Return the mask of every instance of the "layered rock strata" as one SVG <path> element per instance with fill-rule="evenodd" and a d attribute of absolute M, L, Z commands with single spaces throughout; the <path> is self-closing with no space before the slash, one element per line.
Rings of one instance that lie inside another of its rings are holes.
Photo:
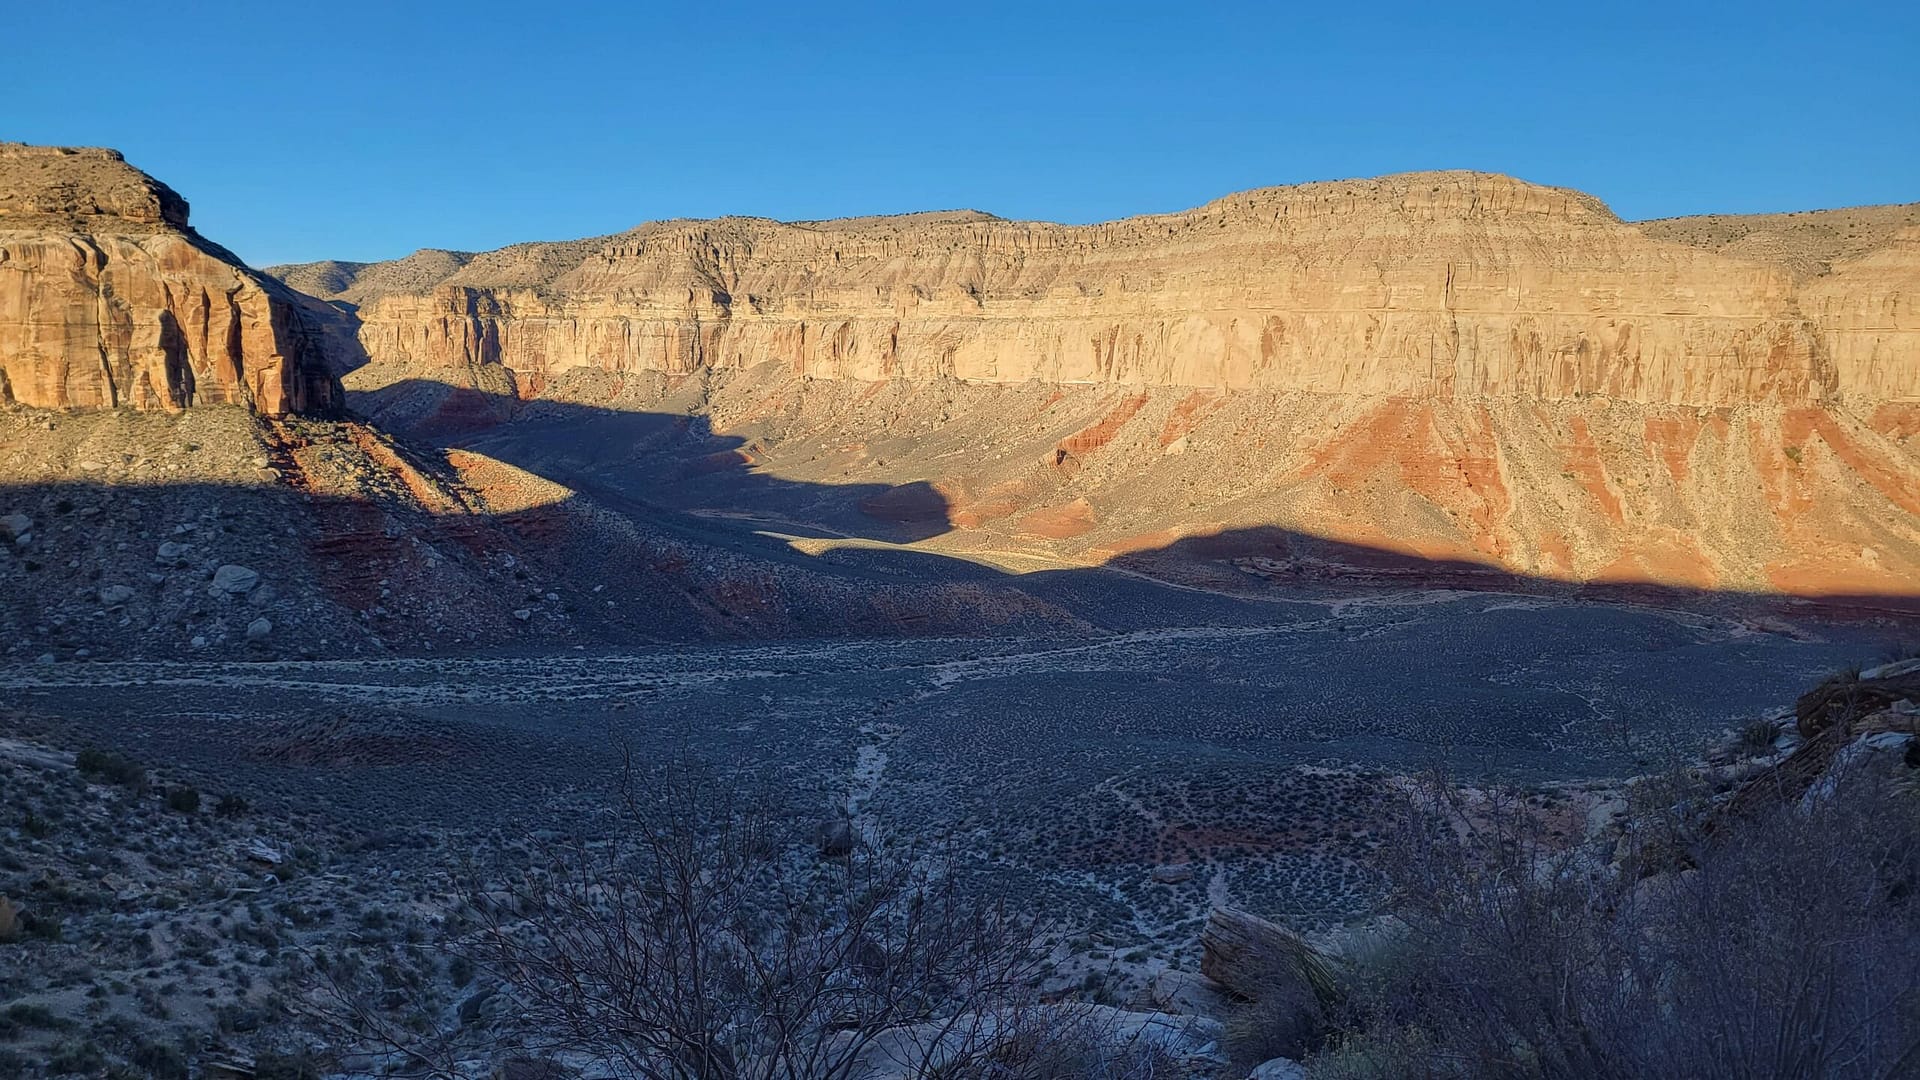
<path fill-rule="evenodd" d="M 268 415 L 333 412 L 342 400 L 315 324 L 302 313 L 297 296 L 275 279 L 257 273 L 189 228 L 187 201 L 110 150 L 0 145 L 0 402 L 59 409 L 114 408 L 177 410 L 198 404 L 239 404 Z"/>
<path fill-rule="evenodd" d="M 969 212 L 792 224 L 756 219 L 659 222 L 601 240 L 522 245 L 479 255 L 430 251 L 390 264 L 282 268 L 286 275 L 358 304 L 359 338 L 373 360 L 423 371 L 494 364 L 537 375 L 575 367 L 677 373 L 778 363 L 803 376 L 873 380 L 901 377 L 1379 394 L 1427 399 L 1608 400 L 1698 406 L 1888 399 L 1916 394 L 1912 371 L 1885 358 L 1902 347 L 1914 271 L 1910 259 L 1873 251 L 1805 281 L 1784 262 L 1722 254 L 1705 245 L 1654 239 L 1586 195 L 1494 175 L 1450 171 L 1238 193 L 1191 211 L 1082 227 L 1004 221 Z"/>
<path fill-rule="evenodd" d="M 1080 227 L 1004 221 L 973 212 L 786 224 L 749 218 L 652 223 L 617 236 L 480 253 L 426 251 L 386 264 L 318 264 L 275 271 L 318 291 L 366 354 L 345 380 L 380 422 L 455 442 L 477 436 L 553 475 L 618 480 L 651 500 L 763 516 L 794 482 L 812 485 L 777 513 L 858 533 L 842 502 L 895 533 L 969 551 L 1101 562 L 1163 549 L 1258 560 L 1252 570 L 1284 577 L 1386 556 L 1578 581 L 1625 581 L 1796 594 L 1905 595 L 1920 589 L 1920 206 L 1626 224 L 1590 196 L 1481 173 L 1428 173 L 1246 192 L 1182 213 Z M 651 433 L 654 429 L 708 434 L 675 444 Z M 885 499 L 852 493 L 874 482 L 892 485 Z M 664 428 L 622 418 L 680 418 Z"/>

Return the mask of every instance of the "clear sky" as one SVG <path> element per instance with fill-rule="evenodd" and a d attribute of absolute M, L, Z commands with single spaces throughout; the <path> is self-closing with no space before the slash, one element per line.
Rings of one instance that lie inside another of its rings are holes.
<path fill-rule="evenodd" d="M 1596 193 L 1626 218 L 1920 201 L 1920 3 L 1647 3 L 1339 2 L 894 2 L 441 3 L 12 0 L 0 21 L 0 139 L 115 147 L 189 198 L 199 230 L 253 262 L 393 258 L 423 246 L 470 249 L 615 232 L 647 219 L 739 213 L 791 219 L 958 207 L 1075 223 L 1181 209 L 1242 188 L 1429 168 L 1489 169 Z"/>

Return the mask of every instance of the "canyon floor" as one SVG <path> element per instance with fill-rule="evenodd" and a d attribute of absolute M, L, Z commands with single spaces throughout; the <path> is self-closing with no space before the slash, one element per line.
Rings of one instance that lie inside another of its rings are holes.
<path fill-rule="evenodd" d="M 1643 603 L 1560 600 L 1520 594 L 1424 590 L 1234 599 L 1122 580 L 1121 592 L 1173 593 L 1172 613 L 1191 617 L 1197 599 L 1227 618 L 1059 638 L 872 640 L 534 652 L 485 658 L 230 662 L 37 662 L 0 668 L 10 712 L 72 746 L 99 745 L 369 828 L 418 825 L 478 833 L 552 826 L 596 804 L 630 749 L 645 764 L 708 769 L 730 789 L 776 793 L 803 823 L 845 806 L 865 830 L 905 840 L 958 845 L 980 868 L 1099 923 L 1152 927 L 1164 946 L 1184 947 L 1209 904 L 1227 901 L 1323 926 L 1365 911 L 1369 792 L 1380 779 L 1442 763 L 1464 778 L 1573 790 L 1683 759 L 1777 709 L 1820 675 L 1885 651 L 1892 633 L 1865 625 L 1768 622 Z"/>
<path fill-rule="evenodd" d="M 462 1027 L 487 998 L 431 947 L 461 910 L 475 867 L 529 859 L 571 836 L 602 836 L 630 762 L 643 784 L 685 777 L 771 812 L 799 852 L 843 814 L 873 842 L 949 855 L 956 869 L 1056 926 L 1049 992 L 1204 1018 L 1222 1009 L 1198 980 L 1201 926 L 1214 907 L 1246 908 L 1315 934 L 1341 935 L 1378 914 L 1384 815 L 1410 776 L 1440 766 L 1464 786 L 1518 791 L 1558 839 L 1581 840 L 1631 777 L 1694 761 L 1781 713 L 1824 675 L 1912 647 L 1915 620 L 1899 596 L 1798 597 L 1627 583 L 1569 583 L 1261 526 L 1167 535 L 1151 546 L 1069 547 L 988 520 L 963 486 L 930 483 L 929 453 L 978 460 L 987 443 L 870 448 L 870 469 L 806 457 L 820 428 L 791 419 L 719 433 L 655 407 L 601 412 L 581 431 L 544 405 L 478 430 L 393 437 L 363 420 L 260 419 L 235 408 L 163 414 L 0 411 L 1 498 L 12 536 L 0 553 L 0 784 L 15 850 L 0 849 L 0 890 L 57 940 L 28 942 L 0 994 L 63 1022 L 27 1049 L 78 1055 L 113 1029 L 127 1061 L 167 1039 L 258 1055 L 299 1042 L 272 1034 L 308 992 L 296 958 L 314 950 L 388 956 L 420 1021 Z M 1086 538 L 1130 536 L 1126 507 L 1161 505 L 1169 486 L 1147 477 L 1094 499 Z M 121 755 L 164 783 L 125 789 L 79 768 L 83 750 Z M 250 808 L 237 817 L 167 808 L 186 787 Z M 1045 470 L 1051 439 L 1003 453 Z"/>

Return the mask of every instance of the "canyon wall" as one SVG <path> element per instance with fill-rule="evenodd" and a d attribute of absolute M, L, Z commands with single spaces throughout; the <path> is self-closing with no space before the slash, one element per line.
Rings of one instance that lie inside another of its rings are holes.
<path fill-rule="evenodd" d="M 177 410 L 196 404 L 240 404 L 269 415 L 334 412 L 341 403 L 340 388 L 323 351 L 318 328 L 302 311 L 300 298 L 276 280 L 245 268 L 237 258 L 191 231 L 186 201 L 109 150 L 0 145 L 0 403 L 63 409 L 131 408 Z"/>
<path fill-rule="evenodd" d="M 777 363 L 802 376 L 866 380 L 947 378 L 1390 395 L 1423 399 L 1607 400 L 1699 406 L 1920 397 L 1908 350 L 1916 268 L 1911 254 L 1877 250 L 1806 281 L 1788 264 L 1650 236 L 1584 194 L 1487 174 L 1448 172 L 1302 185 L 1236 194 L 1191 211 L 1082 227 L 1010 222 L 968 212 L 791 224 L 754 219 L 653 223 L 601 240 L 524 245 L 479 255 L 425 252 L 393 264 L 283 268 L 358 306 L 359 337 L 373 361 L 423 372 L 495 364 L 541 376 L 576 367 L 676 373 Z"/>
<path fill-rule="evenodd" d="M 1083 227 L 1008 222 L 970 211 L 790 224 L 754 219 L 656 222 L 613 237 L 472 253 L 427 250 L 387 264 L 328 263 L 276 270 L 329 300 L 339 332 L 364 350 L 345 379 L 358 407 L 388 427 L 485 448 L 550 476 L 704 514 L 887 538 L 1025 565 L 1184 557 L 1281 576 L 1479 573 L 1801 595 L 1913 596 L 1920 582 L 1920 206 L 1625 224 L 1590 196 L 1481 173 L 1430 173 L 1245 192 L 1187 212 Z"/>

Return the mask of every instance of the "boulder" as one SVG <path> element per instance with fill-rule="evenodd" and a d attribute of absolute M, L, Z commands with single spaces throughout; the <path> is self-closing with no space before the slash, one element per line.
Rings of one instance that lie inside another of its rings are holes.
<path fill-rule="evenodd" d="M 1150 876 L 1153 881 L 1165 884 L 1173 884 L 1185 882 L 1192 879 L 1194 871 L 1191 865 L 1187 864 L 1158 865 L 1151 869 Z"/>
<path fill-rule="evenodd" d="M 115 584 L 103 587 L 99 593 L 100 603 L 108 607 L 122 606 L 134 598 L 135 592 L 132 588 L 124 585 Z"/>
<path fill-rule="evenodd" d="M 1155 974 L 1148 988 L 1148 998 L 1153 1007 L 1167 1012 L 1186 1015 L 1221 1016 L 1229 1006 L 1229 1000 L 1218 987 L 1196 972 L 1168 969 Z"/>
<path fill-rule="evenodd" d="M 463 1000 L 458 1007 L 456 1013 L 460 1023 L 464 1025 L 471 1025 L 481 1022 L 489 1013 L 498 1011 L 498 988 L 488 987 L 478 990 Z"/>
<path fill-rule="evenodd" d="M 246 639 L 251 643 L 262 643 L 272 634 L 273 624 L 269 619 L 262 617 L 251 621 L 246 628 Z"/>
<path fill-rule="evenodd" d="M 1829 798 L 1846 783 L 1861 777 L 1889 778 L 1905 774 L 1910 768 L 1911 750 L 1920 739 L 1912 730 L 1881 730 L 1856 737 L 1835 753 L 1822 774 L 1817 777 L 1800 797 L 1802 811 L 1810 809 L 1816 802 Z M 1883 713 L 1886 722 L 1904 727 L 1920 728 L 1920 722 Z"/>
<path fill-rule="evenodd" d="M 217 594 L 243 594 L 249 592 L 259 583 L 260 575 L 253 569 L 238 564 L 227 564 L 219 567 L 215 572 L 209 592 Z"/>
<path fill-rule="evenodd" d="M 0 538 L 15 543 L 20 543 L 30 536 L 33 525 L 31 518 L 21 512 L 0 516 Z"/>
<path fill-rule="evenodd" d="M 1615 827 L 1626 815 L 1629 809 L 1627 801 L 1623 798 L 1615 798 L 1596 803 L 1588 811 L 1584 827 L 1584 836 L 1589 841 L 1595 840 Z"/>
<path fill-rule="evenodd" d="M 1293 932 L 1277 924 L 1245 912 L 1219 907 L 1211 912 L 1200 937 L 1203 950 L 1201 973 L 1236 996 L 1253 1001 L 1269 988 L 1276 977 L 1297 978 L 1323 998 L 1333 993 L 1333 980 L 1324 957 Z"/>
<path fill-rule="evenodd" d="M 1303 1065 L 1291 1059 L 1285 1058 L 1274 1058 L 1260 1064 L 1249 1073 L 1248 1080 L 1306 1080 L 1307 1073 Z"/>

